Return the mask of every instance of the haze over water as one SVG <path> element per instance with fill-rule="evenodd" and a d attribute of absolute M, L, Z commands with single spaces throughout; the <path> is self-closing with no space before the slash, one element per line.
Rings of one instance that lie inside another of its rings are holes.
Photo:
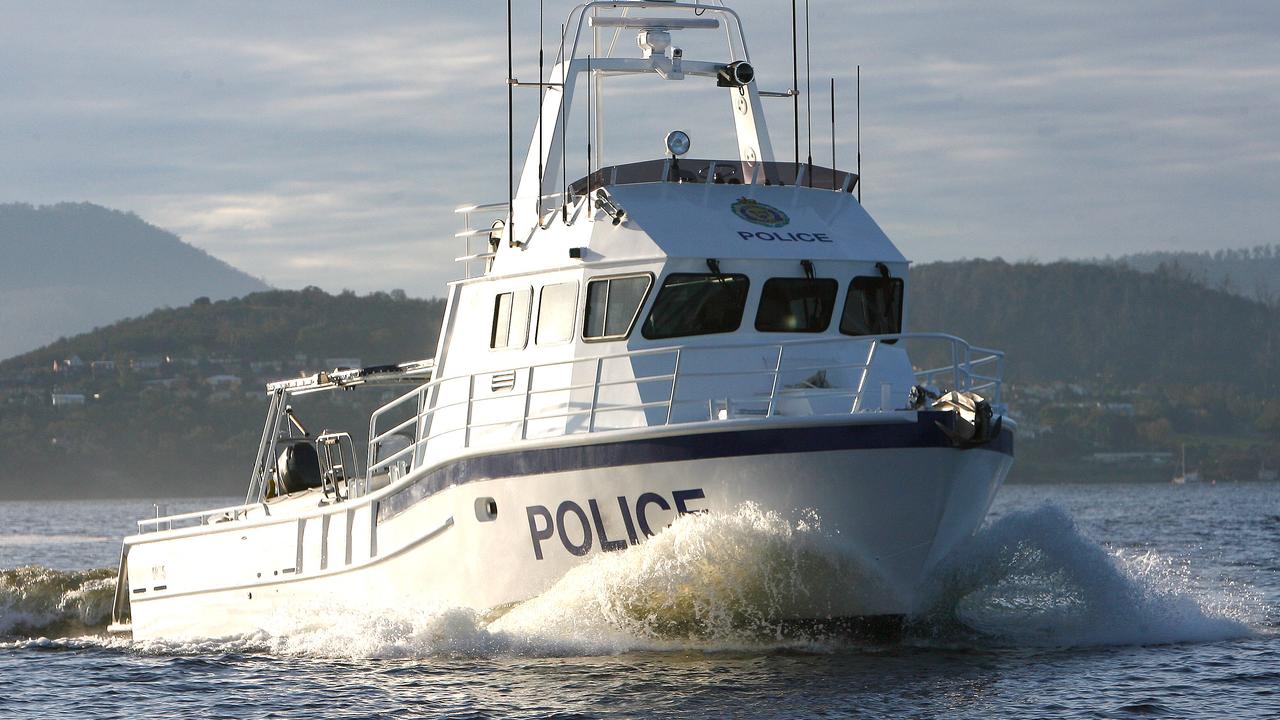
<path fill-rule="evenodd" d="M 928 608 L 910 622 L 903 638 L 881 644 L 847 639 L 780 637 L 770 614 L 807 593 L 841 591 L 822 552 L 820 520 L 797 524 L 747 507 L 729 516 L 690 516 L 642 547 L 605 556 L 573 572 L 552 589 L 493 622 L 450 608 L 408 609 L 397 617 L 371 617 L 331 602 L 298 610 L 290 632 L 187 643 L 136 643 L 82 632 L 99 630 L 109 607 L 120 536 L 153 510 L 147 501 L 0 503 L 0 717 L 544 717 L 902 717 L 1277 717 L 1280 700 L 1280 484 L 1215 486 L 1114 485 L 1004 487 L 982 532 L 938 572 Z M 174 501 L 169 512 L 215 504 L 210 501 Z M 47 639 L 38 635 L 69 627 L 73 638 Z"/>

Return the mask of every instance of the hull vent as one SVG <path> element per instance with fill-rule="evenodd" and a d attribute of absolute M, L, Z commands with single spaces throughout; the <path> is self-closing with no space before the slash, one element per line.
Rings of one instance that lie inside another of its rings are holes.
<path fill-rule="evenodd" d="M 516 381 L 516 375 L 515 370 L 492 374 L 491 379 L 491 392 L 505 392 L 514 389 Z"/>

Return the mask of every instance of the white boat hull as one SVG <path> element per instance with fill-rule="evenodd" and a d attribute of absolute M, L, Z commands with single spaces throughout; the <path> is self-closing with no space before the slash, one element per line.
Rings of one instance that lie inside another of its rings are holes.
<path fill-rule="evenodd" d="M 602 552 L 621 551 L 667 526 L 682 512 L 728 513 L 748 502 L 792 520 L 819 518 L 823 542 L 845 561 L 855 593 L 842 596 L 841 607 L 815 606 L 788 620 L 908 614 L 916 607 L 918 589 L 932 567 L 981 523 L 1012 462 L 1011 431 L 986 446 L 961 450 L 942 443 L 923 415 L 918 422 L 867 425 L 807 425 L 675 435 L 475 456 L 440 466 L 359 502 L 335 504 L 303 513 L 135 536 L 127 541 L 133 631 L 135 639 L 209 637 L 287 629 L 318 607 L 378 612 L 460 607 L 486 613 L 541 594 L 573 567 Z"/>

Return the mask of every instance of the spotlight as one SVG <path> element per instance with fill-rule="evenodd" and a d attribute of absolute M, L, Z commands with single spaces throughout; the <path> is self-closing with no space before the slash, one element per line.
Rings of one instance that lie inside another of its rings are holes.
<path fill-rule="evenodd" d="M 717 86 L 722 87 L 742 87 L 751 83 L 754 79 L 754 69 L 751 64 L 745 61 L 738 60 L 724 66 L 717 72 Z"/>
<path fill-rule="evenodd" d="M 673 130 L 666 136 L 665 143 L 667 149 L 673 156 L 678 157 L 683 155 L 689 151 L 691 145 L 691 141 L 688 134 L 680 130 Z"/>

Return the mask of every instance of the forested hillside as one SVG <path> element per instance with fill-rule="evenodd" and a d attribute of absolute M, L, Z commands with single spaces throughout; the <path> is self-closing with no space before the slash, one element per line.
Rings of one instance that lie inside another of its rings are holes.
<path fill-rule="evenodd" d="M 945 330 L 978 344 L 1005 350 L 1009 358 L 1008 372 L 1012 381 L 1098 381 L 1110 384 L 1175 384 L 1228 383 L 1271 395 L 1280 395 L 1280 310 L 1221 291 L 1212 290 L 1175 273 L 1144 273 L 1125 268 L 1078 263 L 1010 264 L 997 259 L 925 264 L 912 269 L 909 296 L 911 330 Z"/>
<path fill-rule="evenodd" d="M 7 471 L 0 478 L 0 490 L 8 497 L 233 495 L 243 491 L 266 409 L 263 383 L 348 362 L 373 365 L 433 356 L 444 307 L 443 301 L 408 299 L 403 294 L 331 295 L 317 289 L 256 293 L 240 299 L 212 302 L 202 298 L 187 307 L 163 310 L 84 334 L 0 363 L 0 456 Z M 374 393 L 331 393 L 296 400 L 300 417 L 320 427 L 342 427 L 356 434 L 367 425 L 368 413 L 387 397 Z M 50 401 L 56 395 L 66 402 L 56 406 Z"/>
<path fill-rule="evenodd" d="M 1280 306 L 1280 245 L 1261 245 L 1246 249 L 1227 249 L 1210 252 L 1177 252 L 1169 251 L 1138 253 L 1104 261 L 1146 272 L 1160 271 L 1184 276 L 1211 288 L 1218 289 L 1275 306 Z"/>
<path fill-rule="evenodd" d="M 349 292 L 333 296 L 316 287 L 297 291 L 270 291 L 214 302 L 202 297 L 185 307 L 164 309 L 57 342 L 0 363 L 0 377 L 31 367 L 48 367 L 53 361 L 78 356 L 84 360 L 120 360 L 152 355 L 197 358 L 230 356 L 247 360 L 282 359 L 302 355 L 316 358 L 357 355 L 368 365 L 428 357 L 433 353 L 443 311 L 443 301 L 409 299 L 400 291 L 359 296 Z"/>

